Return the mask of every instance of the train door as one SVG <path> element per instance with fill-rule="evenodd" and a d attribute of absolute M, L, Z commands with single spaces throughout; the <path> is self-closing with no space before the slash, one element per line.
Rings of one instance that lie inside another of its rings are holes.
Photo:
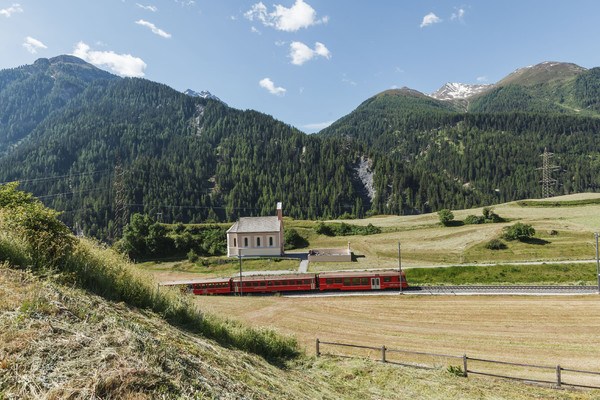
<path fill-rule="evenodd" d="M 380 278 L 371 278 L 371 289 L 381 289 Z"/>
<path fill-rule="evenodd" d="M 240 291 L 240 283 L 238 282 L 233 282 L 234 287 L 234 291 L 235 293 L 239 293 Z"/>

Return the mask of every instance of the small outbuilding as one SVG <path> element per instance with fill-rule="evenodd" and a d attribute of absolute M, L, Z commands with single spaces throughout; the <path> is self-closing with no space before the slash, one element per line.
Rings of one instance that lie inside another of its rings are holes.
<path fill-rule="evenodd" d="M 284 234 L 282 216 L 282 202 L 277 202 L 277 216 L 261 217 L 241 217 L 232 227 L 227 230 L 227 253 L 228 257 L 263 257 L 284 256 Z"/>

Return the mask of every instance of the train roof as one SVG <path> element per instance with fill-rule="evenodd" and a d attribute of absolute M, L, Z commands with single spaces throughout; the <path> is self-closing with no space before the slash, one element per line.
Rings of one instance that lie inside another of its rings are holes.
<path fill-rule="evenodd" d="M 303 279 L 314 279 L 316 274 L 312 274 L 297 274 L 275 275 L 261 275 L 247 276 L 243 276 L 242 281 L 256 281 L 279 280 Z M 233 282 L 239 282 L 240 278 L 237 277 L 232 278 Z"/>
<path fill-rule="evenodd" d="M 184 280 L 168 281 L 160 283 L 161 286 L 185 285 L 191 284 L 218 283 L 229 282 L 231 278 L 207 278 L 205 279 L 196 279 Z"/>
<path fill-rule="evenodd" d="M 366 277 L 389 276 L 396 276 L 400 273 L 396 270 L 385 270 L 383 271 L 358 271 L 336 272 L 331 272 L 319 273 L 319 278 L 333 278 L 356 277 Z"/>

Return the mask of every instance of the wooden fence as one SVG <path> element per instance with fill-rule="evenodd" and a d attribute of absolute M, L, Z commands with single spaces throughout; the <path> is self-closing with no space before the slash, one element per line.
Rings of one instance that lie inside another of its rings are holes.
<path fill-rule="evenodd" d="M 469 357 L 465 354 L 461 356 L 411 351 L 387 348 L 385 345 L 379 347 L 320 341 L 317 337 L 316 342 L 316 357 L 322 356 L 320 345 L 327 345 L 347 347 L 371 350 L 381 352 L 381 362 L 389 362 L 386 357 L 388 352 L 422 356 L 430 356 L 451 359 L 462 360 L 462 374 L 466 377 L 470 374 L 482 375 L 530 382 L 550 384 L 559 387 L 563 385 L 568 386 L 595 389 L 600 389 L 599 385 L 592 385 L 566 382 L 562 376 L 562 372 L 595 376 L 600 377 L 600 372 L 589 371 L 564 368 L 559 365 L 553 366 L 545 366 L 484 359 L 479 358 Z M 555 375 L 555 380 L 543 380 L 535 378 L 527 378 L 491 373 L 473 369 L 473 362 L 477 362 L 516 367 L 520 367 L 543 370 L 552 370 Z M 435 368 L 418 365 L 396 362 L 392 363 L 408 366 L 417 366 L 421 368 Z"/>

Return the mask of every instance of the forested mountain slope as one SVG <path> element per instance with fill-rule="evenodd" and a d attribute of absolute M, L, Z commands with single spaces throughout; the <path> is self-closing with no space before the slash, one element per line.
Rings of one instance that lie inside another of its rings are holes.
<path fill-rule="evenodd" d="M 491 196 L 501 202 L 540 196 L 542 173 L 537 169 L 543 165 L 541 155 L 546 149 L 556 154 L 551 162 L 561 167 L 552 176 L 558 180 L 555 192 L 561 194 L 585 191 L 596 191 L 600 189 L 600 156 L 598 144 L 600 118 L 562 112 L 566 109 L 542 94 L 552 92 L 551 86 L 561 82 L 563 93 L 570 92 L 579 104 L 585 104 L 590 116 L 600 100 L 600 69 L 595 68 L 557 79 L 535 81 L 533 88 L 525 86 L 515 79 L 474 98 L 471 109 L 476 109 L 475 105 L 486 112 L 458 112 L 452 110 L 452 102 L 429 99 L 409 94 L 407 90 L 386 91 L 365 101 L 355 110 L 319 133 L 319 137 L 330 138 L 341 137 L 354 138 L 391 156 L 397 162 L 402 162 L 431 173 L 440 172 L 486 196 Z M 567 86 L 565 79 L 573 84 Z"/>
<path fill-rule="evenodd" d="M 274 214 L 276 201 L 283 201 L 285 215 L 300 218 L 337 217 L 345 213 L 361 216 L 368 212 L 403 214 L 434 210 L 446 207 L 465 207 L 482 202 L 481 197 L 448 178 L 416 169 L 390 160 L 388 156 L 347 138 L 327 139 L 307 135 L 260 112 L 232 109 L 217 101 L 187 96 L 164 85 L 141 79 L 116 79 L 88 79 L 81 91 L 60 107 L 56 107 L 23 135 L 23 140 L 0 159 L 0 182 L 21 180 L 21 188 L 32 192 L 48 205 L 64 212 L 62 217 L 68 225 L 81 224 L 86 233 L 107 238 L 114 232 L 115 204 L 119 199 L 129 214 L 136 212 L 150 213 L 165 222 L 198 222 L 207 220 L 233 220 L 239 216 Z M 364 185 L 355 172 L 360 160 L 368 164 L 376 191 L 373 199 L 364 195 Z M 79 79 L 79 72 L 75 70 L 73 79 Z"/>
<path fill-rule="evenodd" d="M 38 59 L 34 64 L 0 71 L 0 155 L 4 154 L 19 141 L 23 139 L 42 121 L 52 113 L 62 109 L 69 101 L 83 91 L 89 83 L 99 79 L 110 80 L 118 77 L 101 70 L 75 57 L 63 55 L 50 59 Z"/>

